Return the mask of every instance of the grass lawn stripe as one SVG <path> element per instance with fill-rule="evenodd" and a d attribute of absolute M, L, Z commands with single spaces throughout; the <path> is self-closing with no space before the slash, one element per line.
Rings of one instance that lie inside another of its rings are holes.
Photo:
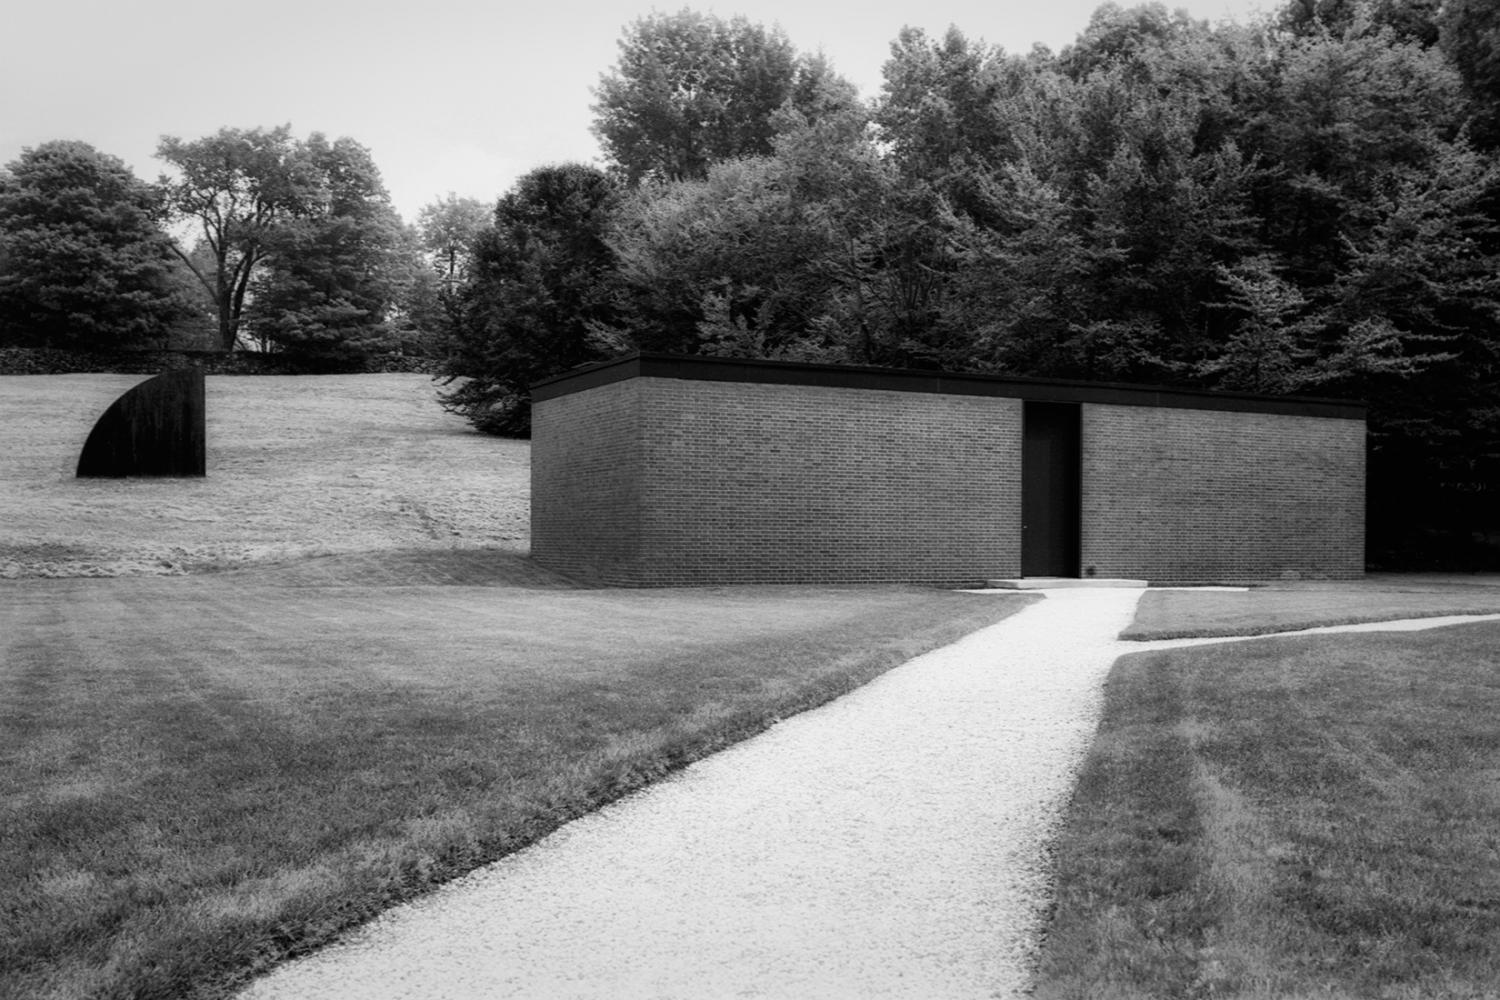
<path fill-rule="evenodd" d="M 306 575 L 306 568 L 286 567 L 192 578 L 0 582 L 0 998 L 218 997 L 260 967 L 328 940 L 338 930 L 534 840 L 566 821 L 799 710 L 821 703 L 912 657 L 998 620 L 1028 600 L 907 589 L 728 588 L 686 591 L 590 591 L 518 586 L 280 586 L 277 575 Z"/>
<path fill-rule="evenodd" d="M 1144 594 L 1135 620 L 1121 637 L 1132 641 L 1215 636 L 1256 635 L 1318 627 L 1411 618 L 1500 613 L 1500 586 L 1403 583 L 1399 577 L 1389 576 L 1337 585 L 1316 584 L 1255 588 L 1242 592 L 1219 592 L 1195 590 L 1152 590 Z"/>
<path fill-rule="evenodd" d="M 1485 623 L 1426 632 L 1282 638 L 1122 657 L 1110 675 L 1103 722 L 1056 847 L 1057 900 L 1040 965 L 1037 997 L 1271 997 L 1490 998 L 1500 977 L 1500 780 L 1500 626 Z"/>

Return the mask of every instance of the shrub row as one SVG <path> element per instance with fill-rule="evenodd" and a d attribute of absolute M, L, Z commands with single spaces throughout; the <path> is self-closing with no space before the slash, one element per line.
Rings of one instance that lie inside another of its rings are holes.
<path fill-rule="evenodd" d="M 363 358 L 334 360 L 302 357 L 273 353 L 170 350 L 140 350 L 109 352 L 76 351 L 48 348 L 0 347 L 0 375 L 20 375 L 86 373 L 154 374 L 167 370 L 195 367 L 215 375 L 285 375 L 378 372 L 438 373 L 440 359 L 403 355 L 376 355 Z"/>

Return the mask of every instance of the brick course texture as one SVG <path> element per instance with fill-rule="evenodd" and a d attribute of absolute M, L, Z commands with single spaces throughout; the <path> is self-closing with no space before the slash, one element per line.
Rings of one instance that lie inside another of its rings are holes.
<path fill-rule="evenodd" d="M 1289 578 L 1346 579 L 1363 575 L 1365 492 L 1365 421 L 1273 414 L 1084 404 L 1082 415 L 1082 570 L 1098 576 L 1143 578 L 1155 583 L 1231 582 Z"/>
<path fill-rule="evenodd" d="M 580 579 L 627 585 L 650 582 L 640 577 L 644 439 L 640 404 L 644 380 L 629 380 L 554 399 L 534 407 L 532 425 L 531 500 L 531 556 L 540 564 Z"/>
<path fill-rule="evenodd" d="M 532 555 L 543 566 L 606 585 L 650 586 L 737 583 L 910 583 L 955 586 L 1020 575 L 1022 398 L 679 378 L 635 377 L 536 401 L 532 415 Z M 1363 562 L 1364 421 L 1353 419 L 1083 403 L 1081 575 L 1145 578 L 1158 583 L 1360 576 Z"/>

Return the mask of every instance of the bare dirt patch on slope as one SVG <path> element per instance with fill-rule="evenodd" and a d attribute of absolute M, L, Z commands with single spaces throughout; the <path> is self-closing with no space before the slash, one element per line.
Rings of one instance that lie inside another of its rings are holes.
<path fill-rule="evenodd" d="M 462 419 L 440 409 L 431 377 L 414 374 L 321 376 L 207 377 L 207 476 L 202 479 L 77 479 L 77 455 L 95 420 L 119 394 L 143 378 L 129 375 L 0 376 L 0 419 L 6 445 L 0 451 L 0 578 L 180 574 L 318 555 L 499 548 L 524 554 L 529 547 L 529 443 L 477 435 Z"/>

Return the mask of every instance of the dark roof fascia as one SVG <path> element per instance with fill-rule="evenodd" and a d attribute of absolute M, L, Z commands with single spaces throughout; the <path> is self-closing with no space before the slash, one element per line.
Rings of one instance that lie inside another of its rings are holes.
<path fill-rule="evenodd" d="M 1017 398 L 1027 401 L 1081 403 L 1264 413 L 1366 420 L 1366 404 L 1346 400 L 1293 396 L 1279 396 L 1074 380 L 1053 380 L 1011 376 L 949 373 L 869 367 L 695 356 L 634 354 L 576 369 L 536 382 L 531 386 L 532 400 L 538 402 L 637 377 L 867 389 L 939 394 Z"/>

